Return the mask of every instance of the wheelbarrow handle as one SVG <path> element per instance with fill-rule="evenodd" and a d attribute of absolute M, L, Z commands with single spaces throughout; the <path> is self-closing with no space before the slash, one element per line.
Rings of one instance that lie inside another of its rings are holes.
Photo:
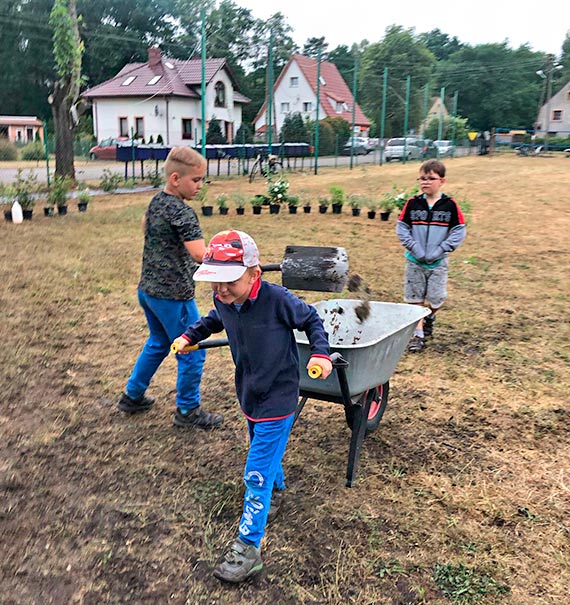
<path fill-rule="evenodd" d="M 216 338 L 214 339 L 209 339 L 198 342 L 200 343 L 195 344 L 188 348 L 189 351 L 195 351 L 199 349 L 217 348 L 228 345 L 228 338 Z M 171 353 L 175 354 L 178 352 L 178 348 L 174 342 L 171 346 Z"/>
<path fill-rule="evenodd" d="M 331 355 L 331 361 L 334 368 L 344 368 L 348 367 L 349 363 L 342 357 L 340 353 L 336 352 Z M 313 365 L 308 368 L 308 374 L 310 378 L 315 379 L 319 378 L 322 373 L 322 368 L 318 365 Z"/>
<path fill-rule="evenodd" d="M 282 271 L 282 265 L 278 263 L 271 263 L 273 264 L 269 264 L 261 265 L 260 269 L 261 268 L 262 272 L 278 271 Z"/>

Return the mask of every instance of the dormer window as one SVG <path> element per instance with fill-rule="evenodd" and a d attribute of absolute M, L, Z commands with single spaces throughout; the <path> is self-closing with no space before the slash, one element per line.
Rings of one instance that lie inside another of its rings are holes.
<path fill-rule="evenodd" d="M 225 86 L 223 82 L 219 81 L 215 85 L 215 98 L 214 105 L 217 107 L 226 107 L 226 97 Z"/>
<path fill-rule="evenodd" d="M 161 75 L 156 75 L 158 76 L 155 76 L 146 84 L 149 85 L 149 86 L 157 84 L 158 82 L 162 77 Z"/>
<path fill-rule="evenodd" d="M 337 100 L 336 107 L 336 113 L 342 113 L 343 109 L 343 105 L 345 105 L 341 102 L 338 102 Z"/>
<path fill-rule="evenodd" d="M 121 85 L 124 86 L 129 86 L 136 78 L 136 76 L 129 76 L 123 81 Z"/>

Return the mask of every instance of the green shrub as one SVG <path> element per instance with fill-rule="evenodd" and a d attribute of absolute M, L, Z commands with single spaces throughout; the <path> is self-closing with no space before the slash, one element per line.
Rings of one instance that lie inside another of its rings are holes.
<path fill-rule="evenodd" d="M 24 209 L 32 209 L 36 203 L 33 195 L 37 190 L 37 176 L 30 170 L 27 177 L 23 177 L 23 169 L 19 168 L 17 172 L 14 188 L 15 195 L 23 210 Z"/>
<path fill-rule="evenodd" d="M 18 151 L 16 146 L 7 139 L 3 138 L 0 138 L 0 161 L 13 161 L 18 159 Z"/>
<path fill-rule="evenodd" d="M 20 154 L 22 160 L 33 161 L 31 160 L 40 161 L 45 158 L 45 152 L 43 144 L 40 142 L 31 142 L 26 145 L 21 149 Z"/>
<path fill-rule="evenodd" d="M 123 176 L 118 173 L 113 173 L 108 169 L 104 169 L 102 173 L 102 177 L 100 182 L 100 186 L 103 191 L 107 192 L 111 192 L 116 190 L 123 181 Z"/>
<path fill-rule="evenodd" d="M 345 200 L 345 193 L 343 188 L 339 186 L 333 185 L 329 189 L 331 196 L 333 206 L 334 205 L 343 205 Z"/>
<path fill-rule="evenodd" d="M 49 191 L 47 200 L 49 206 L 57 205 L 58 207 L 63 207 L 67 205 L 67 194 L 71 187 L 71 182 L 69 178 L 56 175 Z"/>

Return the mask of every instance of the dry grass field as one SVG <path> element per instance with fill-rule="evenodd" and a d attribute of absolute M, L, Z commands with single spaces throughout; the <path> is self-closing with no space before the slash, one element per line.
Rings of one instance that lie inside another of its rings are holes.
<path fill-rule="evenodd" d="M 570 387 L 569 374 L 570 160 L 562 158 L 468 157 L 449 161 L 447 190 L 470 209 L 467 241 L 450 258 L 449 302 L 438 316 L 433 338 L 423 354 L 404 354 L 392 378 L 389 404 L 379 429 L 366 438 L 354 488 L 344 487 L 349 434 L 341 405 L 310 400 L 294 429 L 284 461 L 289 487 L 283 513 L 269 528 L 263 546 L 266 569 L 260 578 L 240 586 L 224 586 L 210 572 L 236 531 L 242 496 L 241 476 L 247 448 L 246 428 L 233 391 L 231 358 L 224 348 L 209 352 L 203 384 L 204 406 L 226 415 L 224 427 L 213 434 L 173 428 L 175 361 L 166 359 L 149 390 L 159 403 L 146 415 L 125 418 L 115 405 L 146 335 L 146 323 L 135 299 L 142 249 L 141 219 L 150 194 L 97 197 L 83 215 L 72 206 L 67 217 L 44 218 L 37 206 L 33 221 L 22 225 L 0 224 L 0 309 L 1 324 L 0 443 L 0 602 L 5 605 L 226 604 L 268 605 L 446 605 L 450 604 L 557 605 L 567 603 L 570 580 Z M 249 204 L 244 217 L 200 217 L 206 238 L 227 225 L 248 231 L 258 241 L 264 262 L 280 262 L 286 244 L 343 246 L 348 250 L 351 268 L 369 282 L 374 300 L 402 302 L 403 251 L 395 235 L 395 215 L 387 222 L 352 217 L 346 205 L 342 215 L 288 214 L 253 216 Z M 290 175 L 291 193 L 307 190 L 315 199 L 334 183 L 351 192 L 383 193 L 395 183 L 412 188 L 418 163 Z M 210 192 L 263 193 L 265 185 L 239 179 L 212 182 Z M 202 312 L 211 308 L 207 286 L 200 285 L 197 298 Z M 338 295 L 299 292 L 309 303 Z"/>

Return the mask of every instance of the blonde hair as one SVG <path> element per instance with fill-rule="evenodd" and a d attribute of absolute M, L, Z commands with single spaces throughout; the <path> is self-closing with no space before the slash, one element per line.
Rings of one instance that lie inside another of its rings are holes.
<path fill-rule="evenodd" d="M 193 149 L 189 147 L 180 147 L 173 147 L 167 157 L 164 166 L 164 174 L 167 179 L 175 172 L 184 177 L 193 168 L 197 168 L 202 167 L 205 163 L 203 156 Z"/>

